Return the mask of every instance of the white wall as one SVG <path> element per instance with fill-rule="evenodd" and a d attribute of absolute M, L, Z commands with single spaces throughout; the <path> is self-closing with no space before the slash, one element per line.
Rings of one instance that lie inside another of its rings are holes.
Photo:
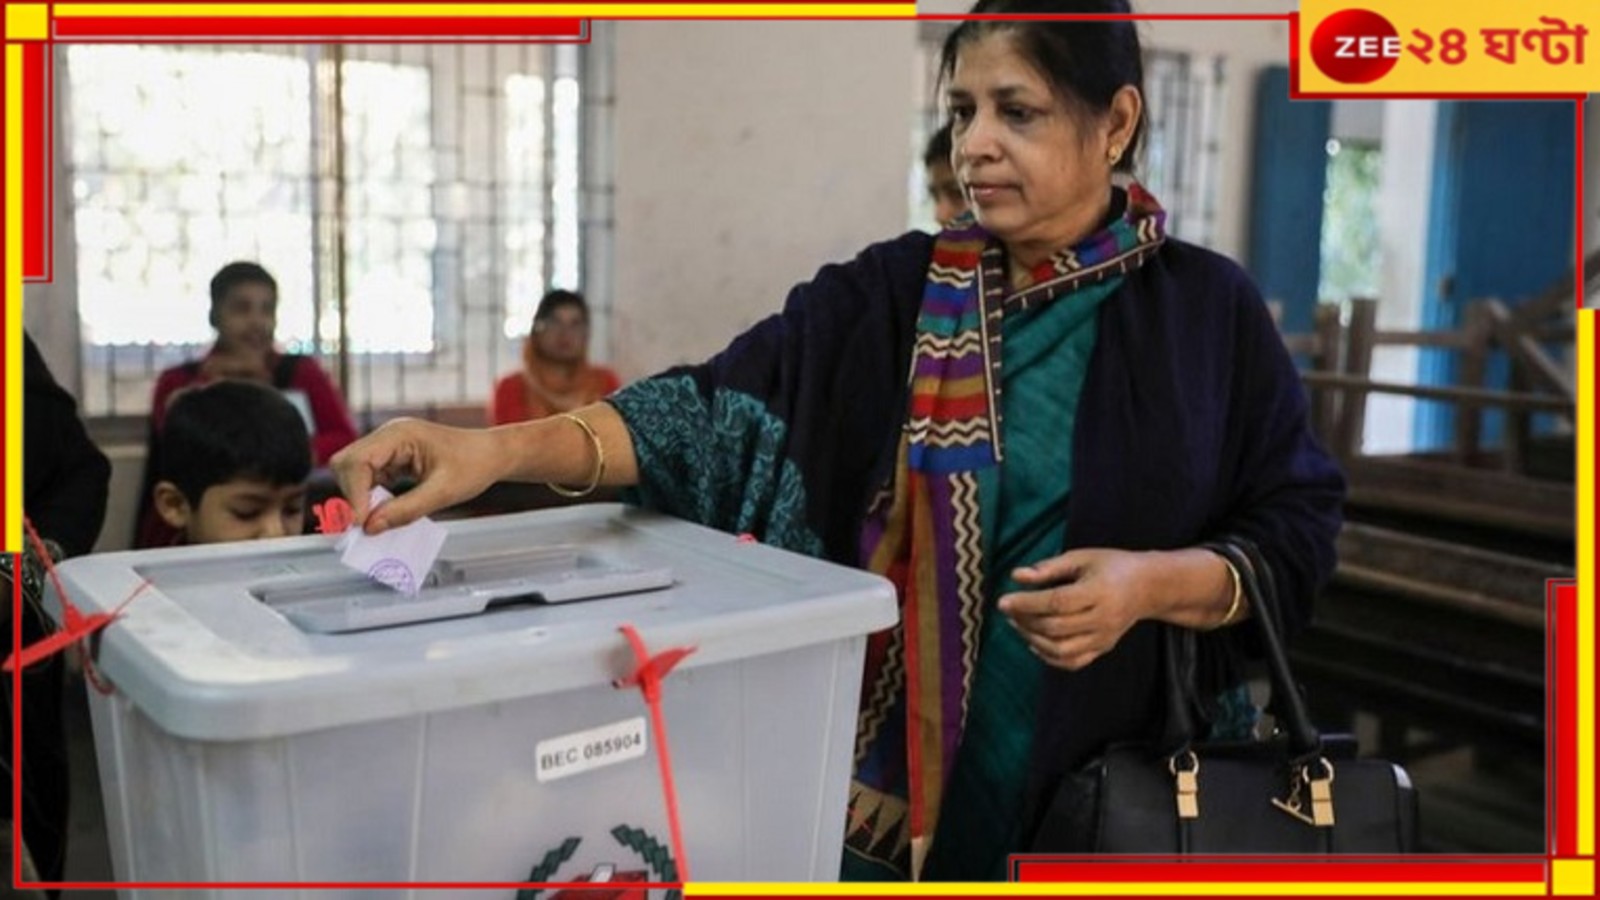
<path fill-rule="evenodd" d="M 1379 330 L 1412 330 L 1420 327 L 1423 297 L 1428 289 L 1424 275 L 1437 113 L 1436 101 L 1387 101 L 1383 107 L 1383 170 L 1378 206 L 1381 263 L 1378 321 Z M 1369 403 L 1364 447 L 1368 453 L 1404 452 L 1412 448 L 1414 401 L 1406 397 L 1373 395 Z M 1375 353 L 1371 372 L 1375 380 L 1415 383 L 1419 355 L 1414 348 L 1380 347 Z"/>
<path fill-rule="evenodd" d="M 616 29 L 614 325 L 611 357 L 625 378 L 711 355 L 744 327 L 779 309 L 791 285 L 809 278 L 826 262 L 849 259 L 866 245 L 904 232 L 915 32 L 914 22 L 623 22 Z"/>
<path fill-rule="evenodd" d="M 1341 140 L 1380 143 L 1383 137 L 1384 101 L 1378 100 L 1333 100 L 1330 128 L 1331 136 Z"/>

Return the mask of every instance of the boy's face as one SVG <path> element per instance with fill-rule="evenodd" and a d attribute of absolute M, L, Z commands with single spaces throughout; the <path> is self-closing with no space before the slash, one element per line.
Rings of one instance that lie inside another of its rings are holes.
<path fill-rule="evenodd" d="M 936 163 L 926 168 L 927 191 L 935 206 L 934 213 L 936 221 L 942 225 L 955 219 L 967 210 L 967 202 L 959 181 L 950 165 L 946 163 Z"/>
<path fill-rule="evenodd" d="M 274 289 L 267 284 L 256 282 L 243 282 L 232 286 L 214 307 L 211 314 L 211 324 L 217 330 L 219 348 L 229 352 L 265 354 L 272 349 L 275 330 L 277 297 Z"/>
<path fill-rule="evenodd" d="M 167 481 L 158 482 L 154 490 L 156 509 L 168 524 L 184 532 L 188 544 L 203 544 L 301 535 L 304 529 L 306 487 L 302 484 L 274 485 L 264 481 L 241 478 L 211 486 L 204 493 L 197 507 L 191 505 L 175 485 Z"/>

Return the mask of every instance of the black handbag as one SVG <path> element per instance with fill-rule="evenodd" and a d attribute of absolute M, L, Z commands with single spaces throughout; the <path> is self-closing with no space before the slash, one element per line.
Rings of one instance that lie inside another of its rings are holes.
<path fill-rule="evenodd" d="M 1239 540 L 1210 546 L 1238 568 L 1271 679 L 1275 735 L 1263 740 L 1209 742 L 1196 739 L 1193 676 L 1196 644 L 1193 630 L 1164 626 L 1163 640 L 1167 718 L 1162 738 L 1153 742 L 1113 744 L 1098 758 L 1063 777 L 1035 832 L 1032 852 L 1114 854 L 1389 854 L 1415 852 L 1417 832 L 1417 797 L 1405 770 L 1382 760 L 1356 758 L 1353 738 L 1319 734 L 1312 724 L 1290 670 L 1276 626 L 1277 606 L 1272 574 L 1253 544 Z"/>

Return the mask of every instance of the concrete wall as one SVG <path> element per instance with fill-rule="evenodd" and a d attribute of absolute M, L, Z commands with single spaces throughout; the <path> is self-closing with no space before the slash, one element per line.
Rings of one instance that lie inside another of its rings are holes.
<path fill-rule="evenodd" d="M 1371 143 L 1381 143 L 1383 136 L 1385 102 L 1380 100 L 1338 100 L 1333 102 L 1330 129 L 1331 136 L 1341 140 Z"/>
<path fill-rule="evenodd" d="M 615 230 L 612 359 L 625 378 L 706 357 L 746 326 L 779 309 L 789 288 L 827 262 L 848 259 L 867 245 L 904 232 L 916 32 L 914 22 L 693 22 L 619 22 L 615 60 Z"/>
<path fill-rule="evenodd" d="M 1383 330 L 1410 330 L 1420 327 L 1424 291 L 1425 254 L 1431 192 L 1437 106 L 1434 101 L 1396 101 L 1384 103 L 1382 141 L 1384 147 L 1382 181 L 1378 211 L 1381 260 L 1378 325 Z M 1368 405 L 1365 446 L 1368 453 L 1401 452 L 1411 449 L 1415 401 L 1405 397 L 1373 395 Z M 1418 352 L 1414 349 L 1380 346 L 1373 355 L 1372 376 L 1375 380 L 1409 382 L 1416 381 Z"/>

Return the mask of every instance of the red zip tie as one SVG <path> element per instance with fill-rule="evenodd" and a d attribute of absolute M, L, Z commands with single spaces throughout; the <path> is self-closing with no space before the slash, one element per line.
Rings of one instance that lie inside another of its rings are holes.
<path fill-rule="evenodd" d="M 631 674 L 612 683 L 618 688 L 636 686 L 640 688 L 648 707 L 655 740 L 669 823 L 670 834 L 679 882 L 689 882 L 688 862 L 684 851 L 675 785 L 673 777 L 664 715 L 661 709 L 661 682 L 673 668 L 696 648 L 670 648 L 651 657 L 642 639 L 630 623 L 619 627 L 631 646 L 637 666 Z"/>
<path fill-rule="evenodd" d="M 114 610 L 85 615 L 70 601 L 55 569 L 51 556 L 28 517 L 24 516 L 23 522 L 26 534 L 55 589 L 62 608 L 64 626 L 62 630 L 47 636 L 11 655 L 0 665 L 0 671 L 9 672 L 23 669 L 77 644 L 83 660 L 85 677 L 101 694 L 109 694 L 113 689 L 98 677 L 87 644 L 89 638 L 120 615 L 123 609 L 151 583 L 144 579 Z"/>
<path fill-rule="evenodd" d="M 317 532 L 326 535 L 341 534 L 353 524 L 353 512 L 347 501 L 339 497 L 334 497 L 324 502 L 313 505 L 313 511 L 317 521 Z"/>

